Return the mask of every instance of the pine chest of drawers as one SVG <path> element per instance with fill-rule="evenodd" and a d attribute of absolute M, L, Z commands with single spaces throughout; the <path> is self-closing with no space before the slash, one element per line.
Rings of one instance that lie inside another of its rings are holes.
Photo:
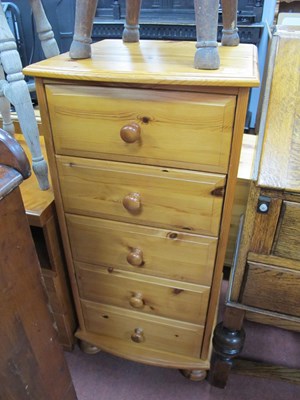
<path fill-rule="evenodd" d="M 192 60 L 195 44 L 187 42 L 142 41 L 138 44 L 125 44 L 117 40 L 106 40 L 93 45 L 92 60 L 72 61 L 65 54 L 25 68 L 26 73 L 35 76 L 42 118 L 46 128 L 46 144 L 64 244 L 79 322 L 77 337 L 93 346 L 126 358 L 150 364 L 193 371 L 192 376 L 203 377 L 209 366 L 211 336 L 214 327 L 227 240 L 244 123 L 247 107 L 249 88 L 258 84 L 255 47 L 251 45 L 220 49 L 222 65 L 218 71 L 201 71 L 193 69 Z"/>

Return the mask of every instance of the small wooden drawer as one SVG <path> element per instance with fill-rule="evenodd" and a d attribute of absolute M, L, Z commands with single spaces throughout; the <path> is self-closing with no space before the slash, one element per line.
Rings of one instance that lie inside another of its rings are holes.
<path fill-rule="evenodd" d="M 56 154 L 105 159 L 192 169 L 222 173 L 227 172 L 236 102 L 236 96 L 202 93 L 128 89 L 83 86 L 75 85 L 45 85 Z"/>
<path fill-rule="evenodd" d="M 277 230 L 273 250 L 274 255 L 291 259 L 300 260 L 300 203 L 284 201 L 282 205 L 280 219 Z"/>
<path fill-rule="evenodd" d="M 113 339 L 120 339 L 130 343 L 134 343 L 142 349 L 144 348 L 160 350 L 193 357 L 199 357 L 202 343 L 203 331 L 203 326 L 199 326 L 194 324 L 171 320 L 164 318 L 142 314 L 132 311 L 121 309 L 117 307 L 101 305 L 86 301 L 81 301 L 84 313 L 86 330 L 100 335 L 109 337 Z"/>
<path fill-rule="evenodd" d="M 119 270 L 115 268 L 108 268 L 80 263 L 75 263 L 77 280 L 81 298 L 92 301 L 134 310 L 140 312 L 200 324 L 204 324 L 206 316 L 210 288 L 203 286 L 147 276 L 130 272 Z"/>
<path fill-rule="evenodd" d="M 243 304 L 263 309 L 300 317 L 300 294 L 299 290 L 300 284 L 300 271 L 266 265 L 248 261 L 246 274 L 245 275 L 244 288 L 241 295 L 241 301 Z"/>
<path fill-rule="evenodd" d="M 146 225 L 162 227 L 214 236 L 218 235 L 223 202 L 224 189 L 226 178 L 222 175 L 204 173 L 130 164 L 57 156 L 57 163 L 65 212 L 108 218 Z"/>
<path fill-rule="evenodd" d="M 217 238 L 201 236 L 182 232 L 153 228 L 107 220 L 70 214 L 66 214 L 68 229 L 73 257 L 77 261 L 101 265 L 139 273 L 210 286 L 212 277 L 217 244 Z"/>

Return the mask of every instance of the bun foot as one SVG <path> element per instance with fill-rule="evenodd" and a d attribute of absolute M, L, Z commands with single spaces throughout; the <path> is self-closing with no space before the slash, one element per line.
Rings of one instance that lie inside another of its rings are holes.
<path fill-rule="evenodd" d="M 140 38 L 139 27 L 139 25 L 127 25 L 125 24 L 122 37 L 124 43 L 130 43 L 139 42 Z"/>
<path fill-rule="evenodd" d="M 91 46 L 90 41 L 87 42 L 81 41 L 74 39 L 71 45 L 69 53 L 70 58 L 75 59 L 86 59 L 91 58 Z"/>
<path fill-rule="evenodd" d="M 217 46 L 208 46 L 202 47 L 202 45 L 201 44 L 196 46 L 197 48 L 194 59 L 194 67 L 197 69 L 214 70 L 219 68 L 220 66 L 220 60 Z"/>
<path fill-rule="evenodd" d="M 97 347 L 85 341 L 81 340 L 79 343 L 79 346 L 82 351 L 87 354 L 93 355 L 98 353 L 102 350 Z"/>
<path fill-rule="evenodd" d="M 205 370 L 194 370 L 180 369 L 179 371 L 183 376 L 192 381 L 196 381 L 199 382 L 204 380 L 205 379 L 207 375 L 207 371 Z"/>

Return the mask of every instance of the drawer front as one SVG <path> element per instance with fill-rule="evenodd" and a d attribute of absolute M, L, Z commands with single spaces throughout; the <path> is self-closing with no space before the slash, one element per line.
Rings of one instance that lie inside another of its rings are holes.
<path fill-rule="evenodd" d="M 275 241 L 273 249 L 273 253 L 277 256 L 298 260 L 300 260 L 300 204 L 292 202 L 284 201 L 283 203 L 280 217 L 280 221 L 278 225 Z"/>
<path fill-rule="evenodd" d="M 278 267 L 261 264 L 252 262 L 248 262 L 247 269 L 245 276 L 244 288 L 241 299 L 243 304 L 263 309 L 300 317 L 300 272 Z"/>
<path fill-rule="evenodd" d="M 77 261 L 101 265 L 139 273 L 210 286 L 212 277 L 217 244 L 217 238 L 194 235 L 182 232 L 159 229 L 95 218 L 66 214 L 67 222 L 73 257 Z"/>
<path fill-rule="evenodd" d="M 150 314 L 198 324 L 204 324 L 206 317 L 207 308 L 209 293 L 209 287 L 183 283 L 160 278 L 150 277 L 143 275 L 119 270 L 115 268 L 108 268 L 80 263 L 75 263 L 78 286 L 80 291 L 80 295 L 83 299 L 115 306 Z"/>
<path fill-rule="evenodd" d="M 193 357 L 199 357 L 203 334 L 203 327 L 193 324 L 170 320 L 162 318 L 145 315 L 111 306 L 100 305 L 90 302 L 82 301 L 86 329 L 91 332 L 101 335 L 123 340 L 128 343 L 135 344 L 142 349 L 144 348 L 160 350 Z"/>
<path fill-rule="evenodd" d="M 227 171 L 231 142 L 236 100 L 235 96 L 148 90 L 93 87 L 91 86 L 53 85 L 46 85 L 46 91 L 56 154 L 105 159 L 193 169 L 223 173 Z M 122 139 L 120 134 L 122 129 Z"/>
<path fill-rule="evenodd" d="M 65 212 L 81 214 L 162 227 L 203 234 L 218 236 L 219 226 L 222 208 L 225 180 L 224 176 L 195 172 L 144 166 L 95 160 L 89 160 L 67 157 L 57 157 L 60 183 Z"/>

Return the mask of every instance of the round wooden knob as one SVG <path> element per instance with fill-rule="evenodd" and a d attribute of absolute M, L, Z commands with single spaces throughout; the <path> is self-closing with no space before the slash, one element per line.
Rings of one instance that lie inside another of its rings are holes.
<path fill-rule="evenodd" d="M 120 131 L 120 135 L 123 141 L 127 143 L 133 143 L 139 140 L 140 138 L 141 133 L 141 129 L 139 125 L 137 123 L 133 122 L 129 124 L 122 127 Z"/>
<path fill-rule="evenodd" d="M 128 195 L 124 197 L 123 201 L 123 205 L 128 211 L 133 213 L 138 212 L 141 210 L 141 197 L 139 193 L 129 193 Z"/>
<path fill-rule="evenodd" d="M 134 332 L 131 336 L 132 341 L 136 342 L 137 343 L 141 343 L 145 341 L 145 338 L 143 333 L 143 329 L 139 328 L 136 328 Z"/>
<path fill-rule="evenodd" d="M 144 263 L 142 250 L 135 248 L 127 255 L 127 260 L 130 265 L 138 267 L 142 266 Z"/>
<path fill-rule="evenodd" d="M 130 298 L 129 302 L 132 307 L 137 308 L 143 308 L 144 306 L 144 301 L 141 293 L 136 293 Z"/>

